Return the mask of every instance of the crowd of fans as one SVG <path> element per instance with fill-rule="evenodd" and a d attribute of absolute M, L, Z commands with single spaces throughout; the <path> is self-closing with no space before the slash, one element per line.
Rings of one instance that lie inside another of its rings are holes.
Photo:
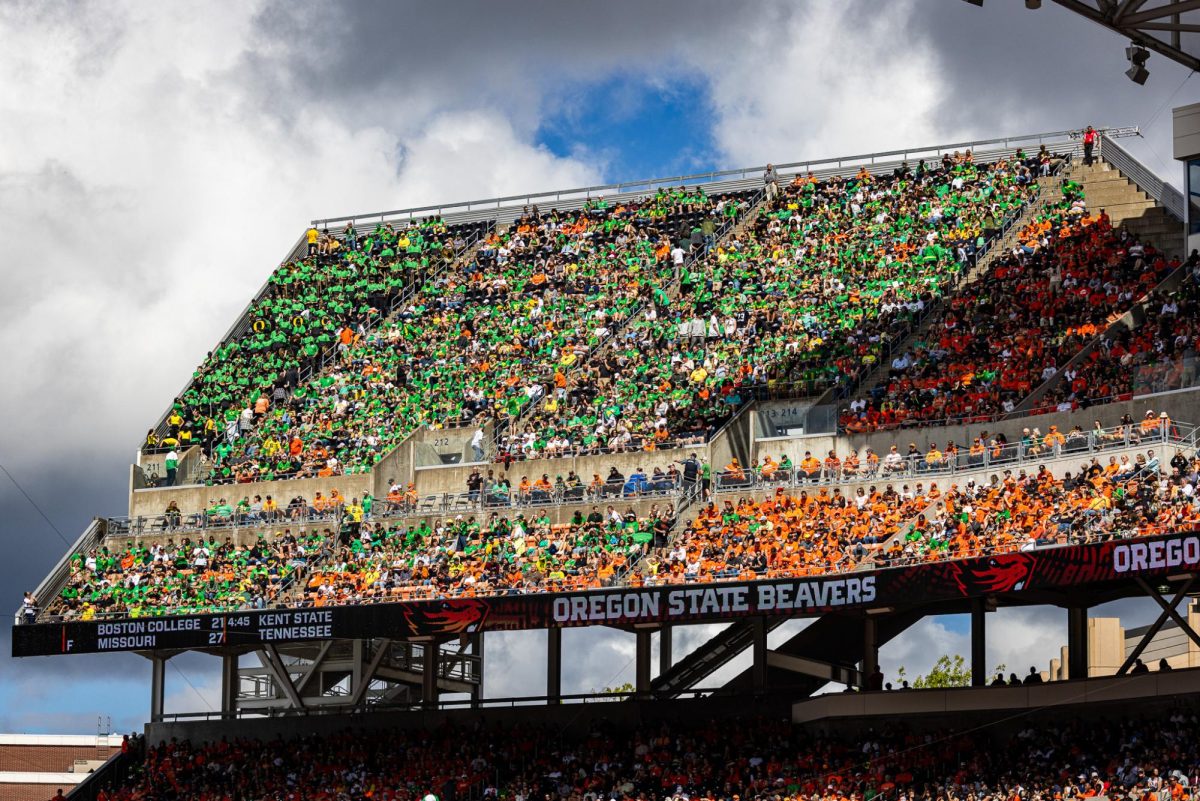
<path fill-rule="evenodd" d="M 765 498 L 713 496 L 703 482 L 683 477 L 702 504 L 694 517 L 678 526 L 675 506 L 664 498 L 640 513 L 629 507 L 577 507 L 569 520 L 555 524 L 548 509 L 506 510 L 432 518 L 389 515 L 390 502 L 352 500 L 328 512 L 335 525 L 318 532 L 320 523 L 281 529 L 301 518 L 274 517 L 275 534 L 263 534 L 249 547 L 208 535 L 149 544 L 136 541 L 115 552 L 103 545 L 75 556 L 69 580 L 50 611 L 71 619 L 107 615 L 138 616 L 261 607 L 269 602 L 320 606 L 431 598 L 576 590 L 621 584 L 630 586 L 816 575 L 869 565 L 878 567 L 1121 537 L 1150 536 L 1200 525 L 1200 461 L 1177 450 L 1169 457 L 1152 446 L 1136 456 L 1094 456 L 1057 476 L 1044 465 L 1029 470 L 1000 463 L 992 475 L 939 488 L 936 482 L 899 483 L 890 475 L 888 458 L 871 468 L 880 482 L 836 486 L 822 481 L 793 494 L 780 487 Z M 1133 441 L 1158 429 L 1160 417 L 1149 417 L 1150 426 L 1104 433 Z"/>
<path fill-rule="evenodd" d="M 147 544 L 132 542 L 117 550 L 102 544 L 87 553 L 74 553 L 68 580 L 48 611 L 68 619 L 90 620 L 99 617 L 150 617 L 171 614 L 205 613 L 263 607 L 279 598 L 297 576 L 301 576 L 335 540 L 330 530 L 285 531 L 259 534 L 251 544 L 240 544 L 230 536 L 219 542 L 214 536 L 193 538 L 185 537 Z"/>
<path fill-rule="evenodd" d="M 439 272 L 491 226 L 485 223 L 449 226 L 437 217 L 397 225 L 382 222 L 368 234 L 359 233 L 352 223 L 337 237 L 311 228 L 307 233 L 307 255 L 282 264 L 269 278 L 264 293 L 251 304 L 244 328 L 206 356 L 186 390 L 171 406 L 164 431 L 150 430 L 142 447 L 148 451 L 182 451 L 199 444 L 220 480 L 233 480 L 238 470 L 234 455 L 245 449 L 248 438 L 266 419 L 276 417 L 291 399 L 303 398 L 306 386 L 301 377 L 318 369 L 323 353 L 354 340 L 361 332 L 381 321 L 395 303 Z M 283 440 L 280 449 L 262 453 L 259 472 L 268 477 L 319 473 L 327 464 L 317 453 Z"/>
<path fill-rule="evenodd" d="M 1200 340 L 1200 253 L 1194 252 L 1185 264 L 1185 275 L 1176 289 L 1151 298 L 1145 305 L 1146 319 L 1136 326 L 1105 337 L 1079 364 L 1066 368 L 1062 380 L 1062 388 L 1040 404 L 1038 409 L 1047 411 L 1084 407 L 1100 401 L 1129 399 L 1135 394 L 1155 393 L 1192 386 L 1195 382 L 1197 345 Z"/>
<path fill-rule="evenodd" d="M 494 512 L 481 521 L 470 515 L 412 524 L 365 523 L 344 531 L 332 558 L 309 576 L 304 601 L 315 606 L 408 600 L 417 598 L 576 590 L 608 586 L 621 579 L 653 546 L 663 547 L 676 520 L 673 505 L 654 506 L 642 517 L 629 508 L 622 513 L 610 505 L 605 509 L 577 510 L 567 523 L 553 524 L 548 514 L 503 516 Z"/>
<path fill-rule="evenodd" d="M 1200 520 L 1200 502 L 1195 495 L 1200 482 L 1200 460 L 1189 459 L 1178 450 L 1166 465 L 1153 448 L 1133 459 L 1110 457 L 1105 465 L 1096 457 L 1085 466 L 1056 478 L 1045 466 L 1033 471 L 1005 472 L 984 482 L 968 481 L 962 486 L 954 485 L 900 537 L 893 541 L 878 560 L 884 564 L 939 560 L 976 554 L 1020 550 L 1042 545 L 1093 542 L 1116 536 L 1149 536 L 1194 528 Z"/>
<path fill-rule="evenodd" d="M 1041 175 L 1038 159 L 977 165 L 968 151 L 889 176 L 801 177 L 775 196 L 747 230 L 718 246 L 716 232 L 746 211 L 746 194 L 709 198 L 701 188 L 664 189 L 635 203 L 594 199 L 575 213 L 529 211 L 506 230 L 491 232 L 458 270 L 441 269 L 481 231 L 428 220 L 397 231 L 382 225 L 363 238 L 350 227 L 340 238 L 310 230 L 310 256 L 281 266 L 251 311 L 249 328 L 210 354 L 168 416 L 166 437 L 150 431 L 145 447 L 181 451 L 199 442 L 214 484 L 364 471 L 416 427 L 498 422 L 502 454 L 512 458 L 644 449 L 705 440 L 754 387 L 789 380 L 845 381 L 877 360 L 882 344 L 952 284 L 978 246 L 1025 205 Z M 306 377 L 319 356 L 332 348 L 337 361 Z M 592 351 L 618 333 L 600 359 Z"/>
<path fill-rule="evenodd" d="M 307 475 L 334 475 L 369 469 L 381 455 L 421 425 L 439 427 L 509 419 L 542 394 L 542 381 L 560 383 L 632 312 L 662 286 L 673 267 L 672 240 L 702 218 L 738 211 L 736 198 L 710 198 L 701 190 L 663 190 L 638 202 L 589 201 L 580 211 L 544 213 L 534 207 L 504 231 L 495 231 L 455 269 L 431 275 L 385 325 L 370 330 L 342 328 L 338 362 L 261 409 L 248 409 L 250 423 L 215 459 L 217 480 L 252 481 Z"/>
<path fill-rule="evenodd" d="M 934 298 L 946 292 L 980 247 L 1036 193 L 1038 170 L 1019 160 L 976 165 L 969 151 L 943 157 L 941 164 L 900 167 L 892 176 L 876 176 L 863 169 L 856 176 L 819 181 L 811 175 L 798 177 L 763 208 L 751 225 L 682 268 L 678 294 L 655 293 L 649 306 L 621 332 L 597 364 L 550 387 L 535 413 L 524 419 L 524 432 L 510 439 L 508 450 L 520 458 L 614 451 L 648 450 L 703 441 L 757 388 L 801 380 L 811 387 L 849 381 L 877 360 L 885 342 L 906 328 Z"/>
<path fill-rule="evenodd" d="M 1200 459 L 1190 459 L 1178 450 L 1165 465 L 1153 448 L 1133 459 L 1113 456 L 1103 465 L 1097 456 L 1080 468 L 1057 477 L 1044 465 L 1035 470 L 1005 470 L 982 481 L 971 480 L 943 491 L 934 484 L 859 486 L 851 492 L 825 485 L 790 496 L 781 488 L 763 501 L 748 497 L 709 502 L 669 545 L 646 559 L 646 584 L 801 576 L 851 570 L 864 564 L 882 566 L 957 558 L 1058 544 L 1094 542 L 1114 536 L 1147 536 L 1192 528 L 1200 521 Z"/>
<path fill-rule="evenodd" d="M 267 741 L 236 739 L 197 745 L 173 740 L 148 750 L 144 761 L 122 785 L 104 791 L 104 801 L 217 801 L 231 798 L 330 801 L 397 801 L 485 799 L 540 801 L 881 801 L 885 799 L 941 799 L 945 801 L 996 801 L 1104 798 L 1121 801 L 1192 801 L 1200 771 L 1196 713 L 1186 705 L 1155 717 L 1083 719 L 1065 714 L 989 726 L 918 731 L 892 720 L 863 733 L 811 733 L 780 719 L 760 717 L 697 723 L 647 724 L 629 731 L 601 722 L 574 732 L 538 724 L 443 726 L 436 729 L 351 731 Z"/>
<path fill-rule="evenodd" d="M 1123 230 L 1114 230 L 1106 213 L 1087 214 L 1081 197 L 1068 188 L 1064 202 L 1053 207 L 1021 231 L 1021 244 L 945 304 L 920 341 L 893 359 L 886 378 L 865 397 L 852 401 L 840 420 L 841 429 L 851 433 L 943 422 L 982 422 L 1010 413 L 1043 383 L 1055 378 L 1073 356 L 1181 264 L 1167 259 Z M 1086 369 L 1073 370 L 1039 400 L 1039 410 L 1073 409 L 1116 389 L 1098 373 L 1091 382 Z"/>

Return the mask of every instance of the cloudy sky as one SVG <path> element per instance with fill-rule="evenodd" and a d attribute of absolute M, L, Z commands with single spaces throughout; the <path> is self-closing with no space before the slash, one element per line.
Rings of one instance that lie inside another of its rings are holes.
<path fill-rule="evenodd" d="M 1124 41 L 1051 5 L 1032 13 L 1016 0 L 989 0 L 982 9 L 954 0 L 723 2 L 713 0 L 574 2 L 357 2 L 338 6 L 295 0 L 210 4 L 109 2 L 98 4 L 0 0 L 0 266 L 0 338 L 5 368 L 0 395 L 0 462 L 30 498 L 0 473 L 0 580 L 12 609 L 93 516 L 122 513 L 134 446 L 311 218 L 629 179 L 1095 125 L 1142 125 L 1147 137 L 1130 145 L 1152 170 L 1175 180 L 1170 154 L 1170 106 L 1196 101 L 1199 91 L 1183 69 L 1153 55 L 1146 87 L 1125 80 Z M 94 731 L 99 716 L 128 731 L 146 719 L 149 667 L 135 655 L 13 661 L 5 629 L 0 632 L 0 731 Z M 990 660 L 1018 668 L 1050 659 L 1066 635 L 1063 613 L 1022 611 L 998 615 Z M 569 663 L 563 688 L 569 692 L 618 684 L 632 677 L 632 643 L 614 633 L 568 632 Z M 488 647 L 490 695 L 539 693 L 545 669 L 529 635 L 494 636 Z M 882 663 L 919 672 L 939 654 L 966 650 L 962 620 L 928 621 L 883 650 Z M 194 711 L 215 703 L 216 660 L 181 659 L 168 675 L 171 709 Z M 1132 623 L 1144 622 L 1145 609 L 1125 608 Z"/>

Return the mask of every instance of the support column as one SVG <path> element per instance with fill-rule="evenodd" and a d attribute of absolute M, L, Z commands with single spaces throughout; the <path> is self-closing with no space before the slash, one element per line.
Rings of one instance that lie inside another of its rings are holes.
<path fill-rule="evenodd" d="M 547 686 L 546 693 L 549 704 L 561 703 L 562 634 L 562 628 L 548 628 L 547 633 Z"/>
<path fill-rule="evenodd" d="M 484 632 L 480 631 L 472 635 L 471 646 L 472 654 L 478 657 L 479 673 L 477 679 L 477 683 L 472 687 L 471 694 L 471 704 L 472 708 L 478 708 L 483 697 L 484 683 L 484 669 L 485 665 L 484 656 Z"/>
<path fill-rule="evenodd" d="M 986 623 L 985 610 L 982 599 L 976 599 L 972 602 L 971 619 L 971 686 L 976 687 L 986 687 L 989 674 L 986 664 Z"/>
<path fill-rule="evenodd" d="M 164 713 L 165 681 L 165 665 L 168 658 L 156 654 L 150 656 L 152 671 L 150 706 L 150 722 L 162 722 Z"/>
<path fill-rule="evenodd" d="M 640 629 L 636 631 L 635 674 L 635 690 L 639 698 L 648 698 L 651 690 L 651 638 L 652 632 L 648 629 Z"/>
<path fill-rule="evenodd" d="M 878 645 L 877 622 L 873 616 L 866 616 L 863 621 L 863 655 L 860 682 L 860 690 L 870 689 L 870 677 L 875 674 L 878 666 Z"/>
<path fill-rule="evenodd" d="M 752 651 L 753 655 L 752 674 L 754 692 L 759 694 L 765 692 L 767 683 L 767 634 L 765 621 L 764 617 L 755 617 L 752 622 L 753 636 Z"/>
<path fill-rule="evenodd" d="M 668 624 L 661 627 L 659 631 L 659 663 L 658 670 L 659 676 L 663 674 L 673 666 L 673 658 L 672 627 Z"/>
<path fill-rule="evenodd" d="M 439 646 L 436 640 L 430 639 L 423 643 L 422 703 L 425 708 L 435 708 L 438 701 L 438 674 Z"/>
<path fill-rule="evenodd" d="M 235 718 L 237 709 L 237 698 L 240 687 L 240 682 L 238 670 L 239 664 L 239 656 L 235 653 L 224 653 L 222 657 L 222 674 L 221 707 L 222 718 L 227 719 Z"/>
<path fill-rule="evenodd" d="M 1087 606 L 1070 606 L 1068 610 L 1068 678 L 1072 680 L 1086 679 L 1089 673 L 1088 610 Z"/>

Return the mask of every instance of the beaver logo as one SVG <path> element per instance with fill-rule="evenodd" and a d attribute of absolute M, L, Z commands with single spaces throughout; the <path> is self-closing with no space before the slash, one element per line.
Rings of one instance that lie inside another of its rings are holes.
<path fill-rule="evenodd" d="M 1034 560 L 1021 553 L 1008 553 L 955 563 L 954 581 L 963 595 L 1020 591 L 1027 586 L 1032 575 Z"/>
<path fill-rule="evenodd" d="M 405 618 L 411 631 L 417 634 L 452 634 L 471 633 L 481 629 L 487 617 L 488 611 L 487 605 L 481 601 L 470 599 L 446 599 L 426 603 L 406 604 L 402 607 Z"/>

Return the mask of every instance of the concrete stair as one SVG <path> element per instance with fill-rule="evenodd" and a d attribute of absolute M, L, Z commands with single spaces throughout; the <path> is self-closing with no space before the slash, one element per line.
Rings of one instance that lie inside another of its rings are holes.
<path fill-rule="evenodd" d="M 1086 202 L 1090 211 L 1097 212 L 1103 209 L 1109 216 L 1114 227 L 1122 227 L 1170 255 L 1182 255 L 1184 240 L 1182 223 L 1117 169 L 1102 160 L 1090 166 L 1079 165 L 1074 179 L 1083 185 Z"/>

